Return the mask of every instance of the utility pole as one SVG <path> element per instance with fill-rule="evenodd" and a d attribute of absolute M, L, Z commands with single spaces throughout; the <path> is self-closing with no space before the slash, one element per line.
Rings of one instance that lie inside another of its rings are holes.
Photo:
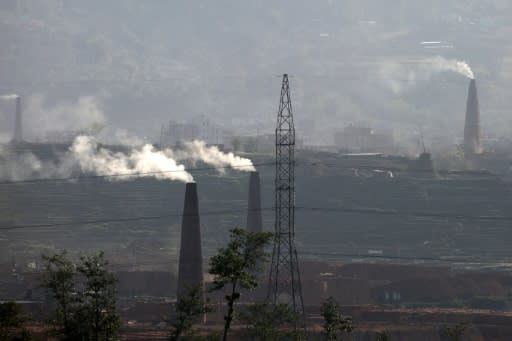
<path fill-rule="evenodd" d="M 267 300 L 274 305 L 281 303 L 289 304 L 300 317 L 300 321 L 296 324 L 296 328 L 304 328 L 304 308 L 298 259 L 295 244 L 294 216 L 295 212 L 295 193 L 294 174 L 295 160 L 294 156 L 295 148 L 295 132 L 290 94 L 288 75 L 284 74 L 282 80 L 282 84 L 276 129 L 276 163 L 275 186 L 275 230 L 273 251 L 269 277 Z"/>

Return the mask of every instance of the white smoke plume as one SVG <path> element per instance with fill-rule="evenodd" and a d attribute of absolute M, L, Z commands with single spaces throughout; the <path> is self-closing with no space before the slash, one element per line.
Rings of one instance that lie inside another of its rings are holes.
<path fill-rule="evenodd" d="M 231 167 L 237 170 L 244 171 L 255 171 L 255 167 L 250 159 L 239 157 L 230 152 L 228 154 L 221 151 L 215 146 L 207 146 L 204 141 L 195 140 L 191 142 L 186 142 L 184 145 L 184 156 L 189 159 L 200 161 L 215 167 L 219 167 L 219 171 L 223 173 L 223 167 Z"/>
<path fill-rule="evenodd" d="M 93 139 L 87 136 L 78 136 L 70 148 L 71 157 L 75 159 L 83 172 L 91 173 L 102 176 L 106 176 L 111 175 L 116 176 L 120 180 L 126 180 L 136 176 L 152 176 L 158 179 L 176 180 L 186 182 L 192 182 L 193 178 L 185 169 L 184 165 L 179 165 L 175 160 L 163 151 L 156 151 L 153 146 L 147 144 L 138 149 L 132 149 L 128 155 L 120 152 L 115 153 L 104 148 L 98 148 L 97 142 Z M 127 174 L 132 174 L 129 176 L 123 176 Z"/>
<path fill-rule="evenodd" d="M 254 171 L 255 167 L 249 159 L 237 156 L 232 153 L 224 153 L 214 146 L 208 146 L 202 141 L 187 142 L 182 150 L 157 150 L 150 144 L 135 146 L 124 146 L 125 152 L 116 152 L 101 146 L 95 138 L 88 136 L 77 136 L 67 152 L 57 155 L 55 159 L 48 161 L 43 161 L 31 152 L 24 152 L 20 154 L 8 152 L 4 148 L 0 148 L 0 158 L 2 166 L 0 170 L 0 179 L 14 181 L 38 178 L 61 178 L 74 177 L 80 173 L 102 176 L 111 181 L 126 181 L 138 177 L 153 177 L 157 179 L 190 182 L 194 181 L 193 177 L 180 162 L 185 160 L 190 161 L 201 161 L 211 166 L 218 167 L 218 171 L 222 173 L 229 167 L 242 171 Z"/>
<path fill-rule="evenodd" d="M 413 86 L 420 80 L 427 81 L 431 79 L 433 75 L 443 72 L 454 72 L 471 79 L 474 79 L 474 73 L 467 62 L 454 59 L 447 59 L 440 56 L 430 58 L 415 60 L 396 61 L 392 60 L 379 63 L 379 69 L 377 74 L 385 85 L 397 94 L 401 93 Z"/>
<path fill-rule="evenodd" d="M 428 63 L 434 72 L 439 72 L 450 71 L 458 73 L 470 79 L 474 79 L 474 74 L 471 68 L 467 62 L 453 59 L 446 59 L 440 56 L 435 56 L 437 57 L 427 59 L 423 62 L 427 65 Z"/>
<path fill-rule="evenodd" d="M 3 95 L 0 95 L 0 99 L 5 100 L 13 100 L 19 97 L 19 95 L 15 94 L 7 94 Z"/>

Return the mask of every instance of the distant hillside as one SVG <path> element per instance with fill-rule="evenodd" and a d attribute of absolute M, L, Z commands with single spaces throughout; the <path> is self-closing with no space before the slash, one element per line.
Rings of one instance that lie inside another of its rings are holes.
<path fill-rule="evenodd" d="M 399 1 L 393 7 L 378 0 L 312 1 L 261 1 L 243 2 L 223 0 L 213 2 L 196 0 L 142 2 L 118 0 L 105 1 L 5 0 L 0 5 L 0 92 L 18 91 L 28 95 L 38 93 L 55 102 L 84 95 L 93 95 L 103 101 L 111 124 L 137 131 L 140 135 L 157 134 L 160 124 L 171 118 L 180 118 L 206 113 L 226 124 L 251 131 L 269 129 L 273 126 L 280 81 L 273 76 L 286 72 L 293 74 L 292 85 L 298 129 L 319 143 L 331 143 L 331 132 L 350 122 L 359 121 L 394 129 L 399 137 L 422 124 L 427 136 L 441 134 L 448 136 L 461 135 L 466 86 L 464 78 L 448 74 L 438 75 L 429 80 L 411 81 L 409 69 L 396 66 L 406 61 L 439 54 L 469 61 L 481 81 L 482 124 L 494 133 L 508 134 L 512 123 L 506 114 L 508 90 L 512 84 L 512 64 L 510 52 L 512 6 L 507 0 L 467 1 L 462 0 L 421 2 Z M 442 49 L 424 49 L 420 42 L 437 40 L 449 42 L 454 48 Z M 0 102 L 0 126 L 8 126 L 7 107 Z M 401 85 L 398 93 L 388 86 L 391 81 Z"/>

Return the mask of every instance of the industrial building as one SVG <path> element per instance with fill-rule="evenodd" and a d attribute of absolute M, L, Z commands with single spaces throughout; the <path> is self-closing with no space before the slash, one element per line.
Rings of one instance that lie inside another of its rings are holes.
<path fill-rule="evenodd" d="M 350 152 L 380 152 L 390 154 L 392 154 L 394 150 L 394 141 L 393 134 L 389 132 L 375 130 L 366 126 L 352 125 L 346 126 L 342 131 L 334 133 L 334 143 L 339 150 Z"/>
<path fill-rule="evenodd" d="M 167 127 L 162 127 L 160 142 L 161 146 L 169 147 L 179 146 L 185 142 L 189 142 L 195 140 L 200 140 L 209 145 L 223 145 L 225 141 L 225 130 L 220 126 L 205 116 L 199 116 L 198 118 L 191 119 L 186 122 L 177 122 L 173 120 L 170 121 Z"/>

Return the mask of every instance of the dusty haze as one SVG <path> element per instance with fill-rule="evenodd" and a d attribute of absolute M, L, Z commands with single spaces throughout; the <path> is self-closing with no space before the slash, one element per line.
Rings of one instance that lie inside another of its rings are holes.
<path fill-rule="evenodd" d="M 24 103 L 27 136 L 33 138 L 43 135 L 46 129 L 123 129 L 132 135 L 158 142 L 159 127 L 171 119 L 179 120 L 198 115 L 205 115 L 238 133 L 253 134 L 272 131 L 275 120 L 280 82 L 275 76 L 286 72 L 292 75 L 291 83 L 298 133 L 313 144 L 332 144 L 332 133 L 350 123 L 360 123 L 393 131 L 397 140 L 403 142 L 421 126 L 426 140 L 443 139 L 452 143 L 454 136 L 462 137 L 467 78 L 453 70 L 471 67 L 479 83 L 483 135 L 508 136 L 512 129 L 512 120 L 508 114 L 508 92 L 512 85 L 512 64 L 510 54 L 512 6 L 509 1 L 395 1 L 392 6 L 376 0 L 354 1 L 260 1 L 256 2 L 214 1 L 98 1 L 19 0 L 5 0 L 0 5 L 0 94 L 18 93 L 27 98 Z M 8 136 L 13 123 L 13 101 L 0 100 L 0 136 Z M 440 60 L 455 61 L 452 69 L 440 67 Z"/>

